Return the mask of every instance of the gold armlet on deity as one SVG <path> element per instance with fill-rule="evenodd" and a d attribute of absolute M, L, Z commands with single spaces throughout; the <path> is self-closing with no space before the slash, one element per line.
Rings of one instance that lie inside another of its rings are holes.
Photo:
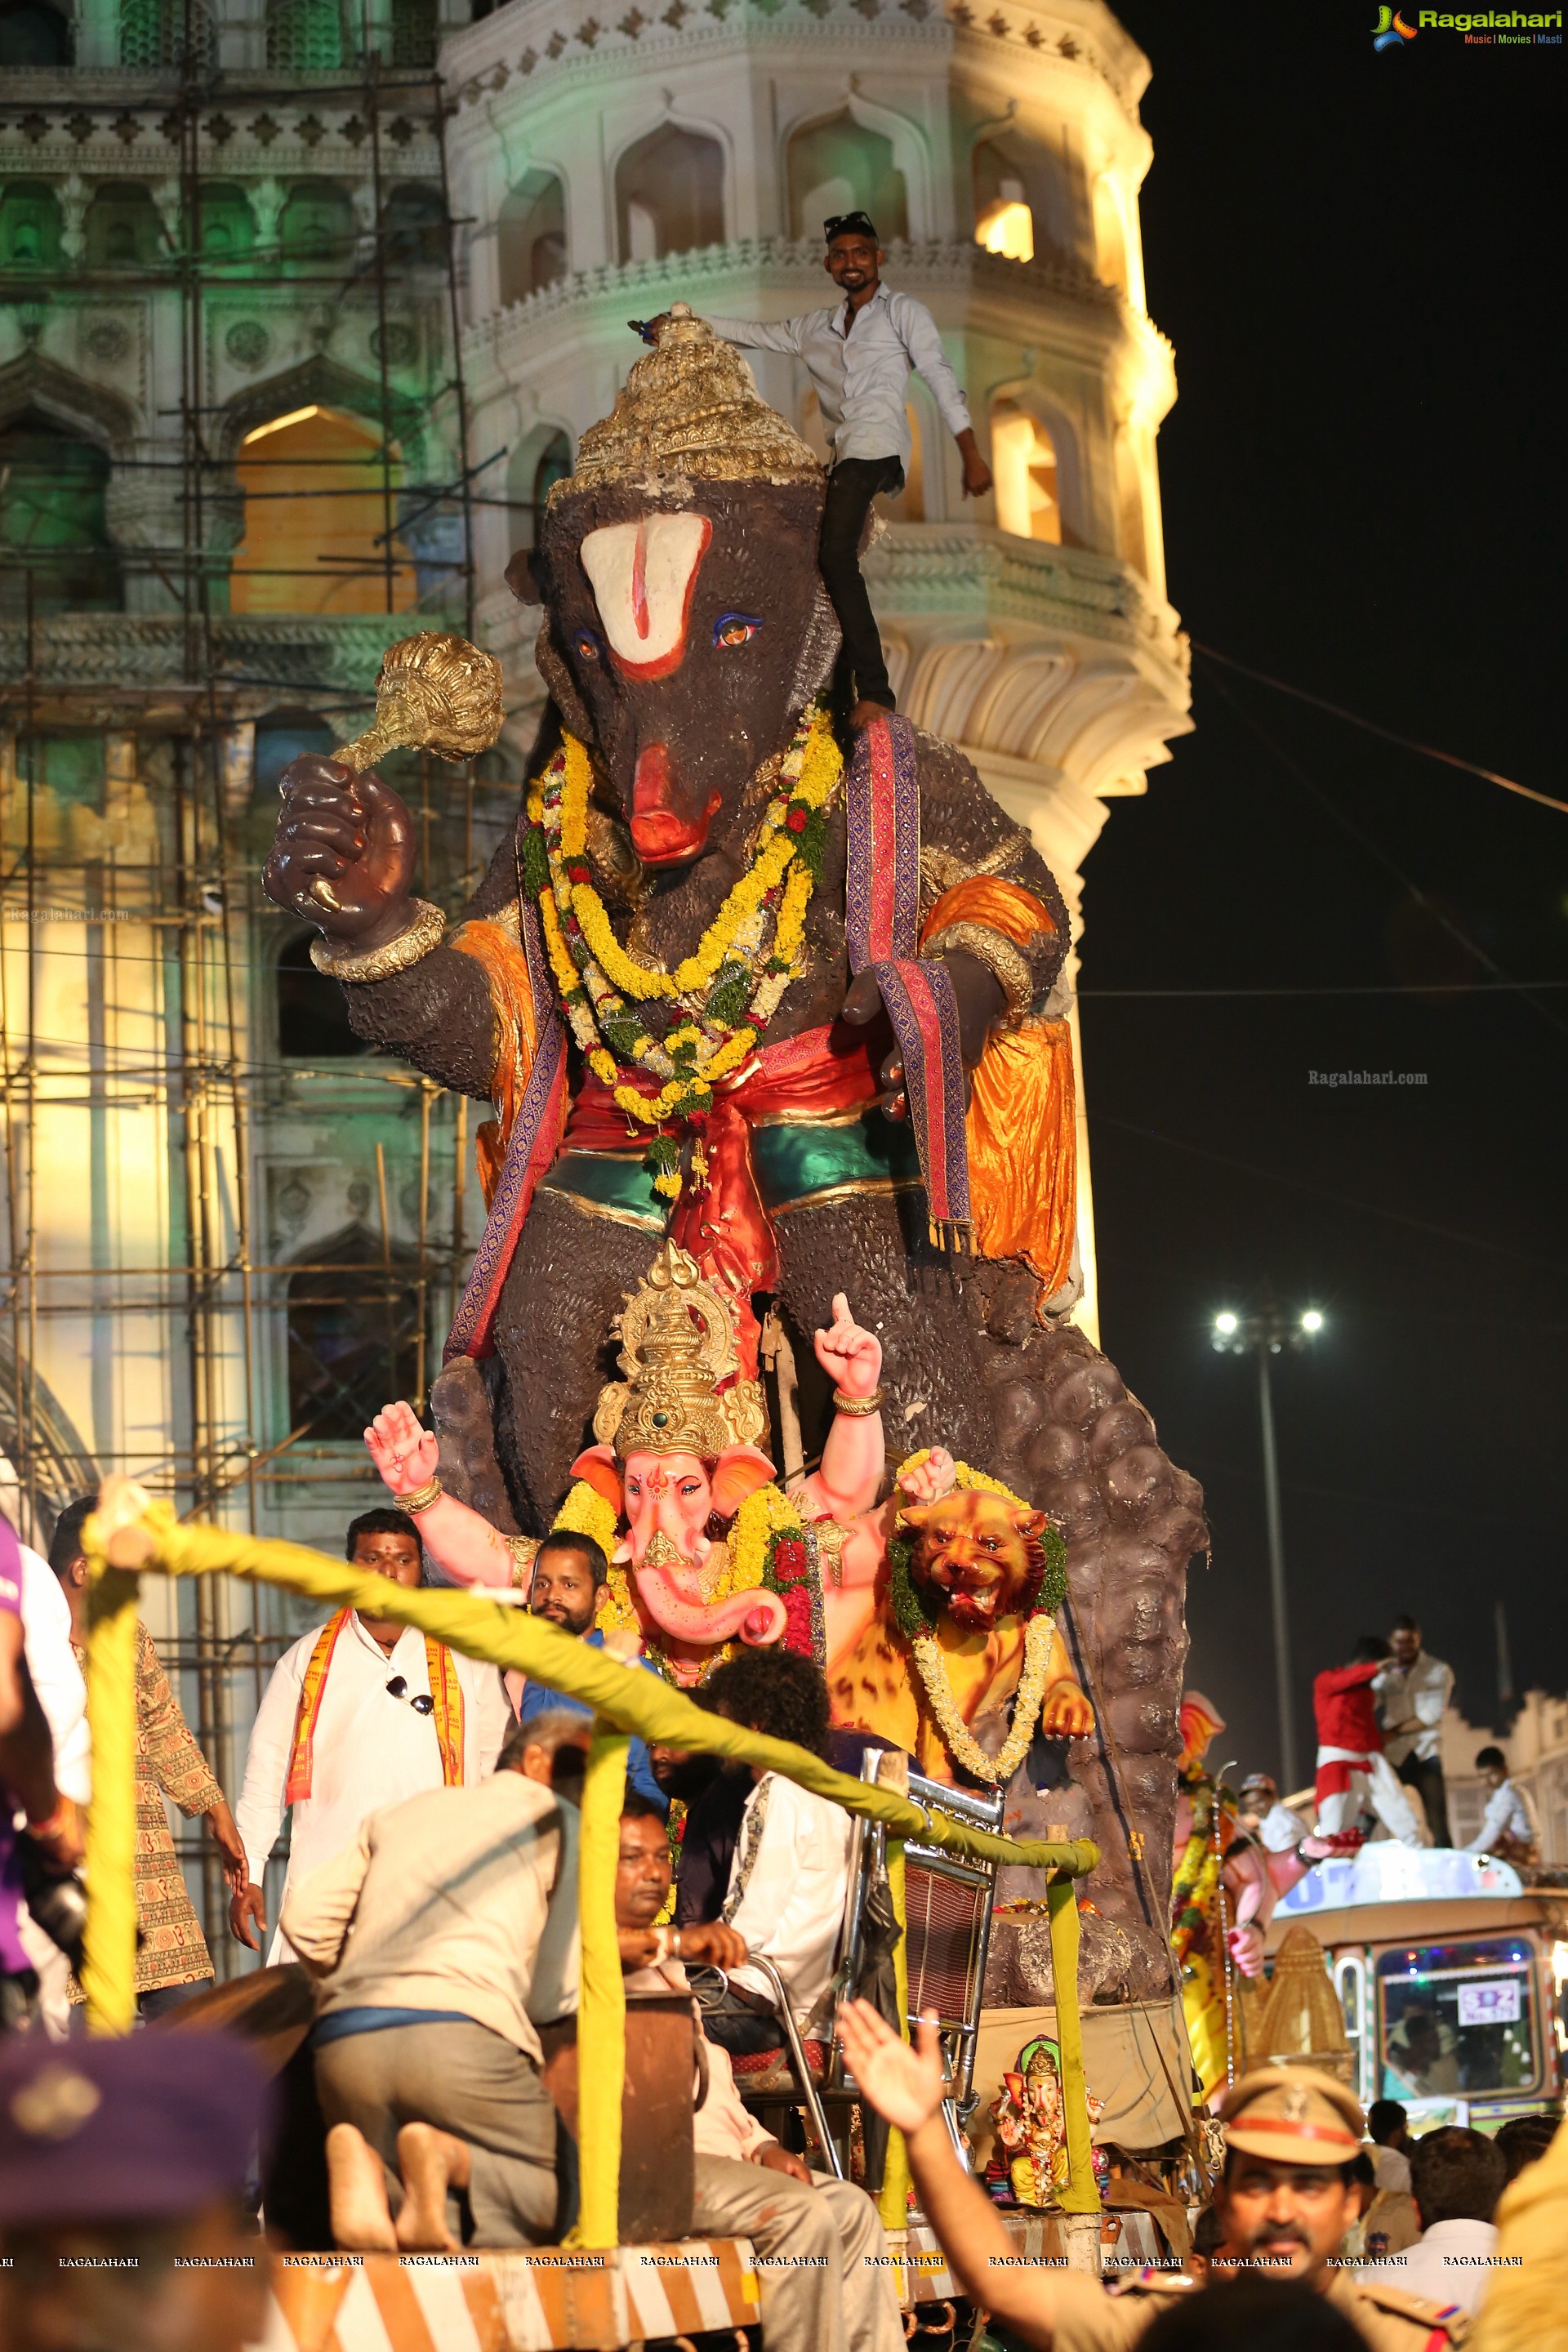
<path fill-rule="evenodd" d="M 884 1390 L 879 1386 L 867 1397 L 850 1397 L 836 1387 L 833 1391 L 833 1402 L 837 1413 L 849 1417 L 861 1417 L 879 1412 L 883 1403 Z"/>
<path fill-rule="evenodd" d="M 943 929 L 922 942 L 921 954 L 930 959 L 950 948 L 969 953 L 990 971 L 1003 991 L 1006 1007 L 996 1025 L 1007 1030 L 1018 1029 L 1029 1013 L 1035 993 L 1035 978 L 1026 957 L 1015 943 L 986 924 L 961 920 Z"/>
<path fill-rule="evenodd" d="M 416 898 L 413 901 L 413 919 L 408 927 L 395 939 L 369 951 L 356 952 L 350 942 L 340 948 L 323 938 L 311 942 L 310 958 L 317 971 L 343 982 L 364 982 L 384 979 L 413 967 L 440 943 L 446 929 L 446 915 L 431 903 Z"/>

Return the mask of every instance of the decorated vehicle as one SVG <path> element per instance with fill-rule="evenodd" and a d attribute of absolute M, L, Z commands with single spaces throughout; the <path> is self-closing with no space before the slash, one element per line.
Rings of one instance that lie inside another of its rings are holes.
<path fill-rule="evenodd" d="M 1455 2122 L 1490 2131 L 1514 2114 L 1559 2111 L 1567 2082 L 1568 1894 L 1527 1888 L 1513 1866 L 1492 1857 L 1442 1849 L 1413 1850 L 1382 1840 L 1364 1844 L 1353 1857 L 1323 1861 L 1279 1902 L 1268 1929 L 1271 1953 L 1293 1924 L 1306 1922 L 1320 1940 L 1343 2013 L 1354 2090 L 1363 2102 L 1388 2096 L 1406 2105 L 1416 2133 Z"/>

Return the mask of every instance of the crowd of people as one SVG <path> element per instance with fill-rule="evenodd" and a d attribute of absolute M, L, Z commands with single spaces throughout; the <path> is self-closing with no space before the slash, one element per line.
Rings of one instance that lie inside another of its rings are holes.
<path fill-rule="evenodd" d="M 163 1799 L 205 1822 L 224 1859 L 235 1937 L 302 1969 L 315 1990 L 310 2053 L 323 2131 L 332 2237 L 340 2249 L 429 2253 L 559 2243 L 576 2218 L 576 2156 L 548 2054 L 573 2029 L 578 1997 L 577 1820 L 591 1717 L 581 1701 L 470 1660 L 393 1621 L 345 1607 L 284 1653 L 257 1712 L 238 1805 L 232 1813 L 184 1719 L 145 1627 L 136 1646 L 138 2008 L 150 2023 L 209 1989 L 214 1969 L 174 1853 Z M 763 2338 L 780 2352 L 895 2352 L 904 2336 L 877 2205 L 763 2130 L 741 2095 L 785 2081 L 781 1998 L 807 2045 L 838 2037 L 867 2106 L 905 2134 L 916 2191 L 961 2287 L 1002 2326 L 1041 2347 L 1173 2342 L 1191 2284 L 1257 2270 L 1310 2287 L 1376 2346 L 1457 2341 L 1486 2276 L 1504 2184 L 1546 2151 L 1551 2119 L 1521 2117 L 1492 2137 L 1458 2127 L 1410 2140 L 1405 2109 L 1383 2099 L 1366 2119 L 1342 2084 L 1300 2070 L 1247 2074 L 1217 2102 L 1227 2155 L 1189 2264 L 1113 2298 L 1072 2274 L 1021 2264 L 994 2206 L 959 2159 L 942 2111 L 943 2060 L 929 2022 L 909 2045 L 863 2000 L 832 2011 L 848 1870 L 849 1817 L 784 1776 L 633 1741 L 621 1821 L 615 1915 L 626 1990 L 690 1999 L 696 2030 L 693 2231 L 749 2239 L 759 2252 Z M 0 1773 L 18 1809 L 0 1832 L 0 1967 L 13 2042 L 1 2063 L 0 2230 L 34 2254 L 90 2212 L 106 2248 L 146 2237 L 210 2252 L 195 2344 L 239 2345 L 253 2332 L 256 2245 L 243 2221 L 264 2087 L 244 2047 L 216 2034 L 144 2037 L 110 2048 L 76 2037 L 75 1942 L 46 1933 L 47 1887 L 79 1860 L 86 1779 L 84 1499 L 61 1515 L 47 1563 L 0 1524 Z M 1350 1666 L 1320 1677 L 1319 1844 L 1346 1843 L 1364 1803 L 1393 1829 L 1403 1801 L 1423 1843 L 1447 1824 L 1436 1733 L 1453 1678 L 1407 1619 Z M 708 1677 L 700 1703 L 731 1721 L 857 1770 L 866 1738 L 833 1730 L 822 1671 L 795 1651 L 743 1647 Z M 573 1531 L 541 1543 L 519 1601 L 563 1632 L 595 1644 L 609 1566 L 594 1538 Z M 426 1573 L 418 1526 L 407 1511 L 381 1507 L 353 1520 L 344 1549 L 352 1563 L 409 1588 Z M 1240 1819 L 1260 1853 L 1299 1858 L 1309 1828 L 1262 1774 L 1242 1787 Z M 1481 1837 L 1491 1849 L 1531 1828 L 1497 1749 L 1484 1754 L 1493 1795 Z M 266 1872 L 287 1817 L 289 1856 L 276 1924 L 268 1920 Z M 34 2260 L 40 2296 L 74 2294 Z"/>

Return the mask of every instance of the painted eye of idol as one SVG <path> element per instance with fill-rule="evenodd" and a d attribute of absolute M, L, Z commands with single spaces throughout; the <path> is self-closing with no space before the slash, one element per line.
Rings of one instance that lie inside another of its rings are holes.
<path fill-rule="evenodd" d="M 595 633 L 587 627 L 583 627 L 576 632 L 574 640 L 574 647 L 579 658 L 585 662 L 597 662 L 602 658 L 603 649 L 601 641 Z"/>
<path fill-rule="evenodd" d="M 748 643 L 764 625 L 761 618 L 738 612 L 728 612 L 719 616 L 714 623 L 712 641 L 715 647 L 731 647 Z"/>

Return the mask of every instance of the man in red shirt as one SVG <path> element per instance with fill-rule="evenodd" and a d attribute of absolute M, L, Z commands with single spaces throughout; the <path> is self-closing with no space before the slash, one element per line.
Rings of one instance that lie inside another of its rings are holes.
<path fill-rule="evenodd" d="M 1410 1848 L 1428 1845 L 1431 1838 L 1383 1752 L 1383 1736 L 1376 1711 L 1378 1687 L 1392 1657 L 1387 1642 L 1371 1634 L 1358 1642 L 1354 1663 L 1319 1674 L 1314 1682 L 1314 1707 L 1318 1741 L 1315 1784 L 1318 1837 L 1331 1841 L 1336 1852 L 1353 1854 L 1363 1840 L 1357 1819 L 1367 1805 L 1394 1838 Z"/>

